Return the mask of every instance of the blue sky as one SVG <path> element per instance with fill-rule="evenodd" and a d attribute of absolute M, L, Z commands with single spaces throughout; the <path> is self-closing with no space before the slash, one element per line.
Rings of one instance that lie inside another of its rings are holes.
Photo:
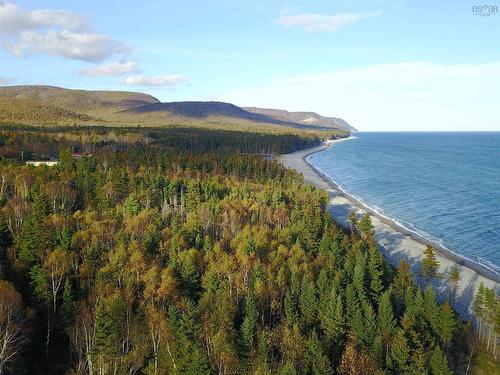
<path fill-rule="evenodd" d="M 240 105 L 315 111 L 323 115 L 340 116 L 361 130 L 500 130 L 500 115 L 497 109 L 500 96 L 500 15 L 494 12 L 489 16 L 474 14 L 471 1 L 262 1 L 219 0 L 177 1 L 0 1 L 0 84 L 44 84 L 83 89 L 114 89 L 147 92 L 164 101 L 195 100 L 224 100 Z M 486 3 L 500 8 L 500 3 Z"/>

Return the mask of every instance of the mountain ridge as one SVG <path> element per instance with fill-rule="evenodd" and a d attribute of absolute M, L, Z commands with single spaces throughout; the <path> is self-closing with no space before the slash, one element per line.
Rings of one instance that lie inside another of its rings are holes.
<path fill-rule="evenodd" d="M 213 101 L 197 101 L 163 102 L 151 95 L 139 92 L 125 91 L 87 90 L 71 89 L 41 85 L 0 86 L 0 123 L 50 125 L 54 124 L 77 125 L 99 124 L 104 125 L 120 125 L 163 126 L 174 125 L 217 126 L 221 127 L 234 126 L 242 128 L 270 127 L 319 131 L 328 130 L 352 131 L 352 127 L 343 120 L 324 117 L 312 112 L 304 112 L 299 117 L 298 113 L 281 110 L 263 109 L 253 107 L 243 108 L 230 103 Z M 304 120 L 304 114 L 308 114 L 312 121 Z"/>
<path fill-rule="evenodd" d="M 310 111 L 290 111 L 279 109 L 252 107 L 241 107 L 249 112 L 258 113 L 273 118 L 296 123 L 303 124 L 315 125 L 327 128 L 336 127 L 343 128 L 350 131 L 356 131 L 358 130 L 341 118 L 335 117 L 326 117 Z"/>

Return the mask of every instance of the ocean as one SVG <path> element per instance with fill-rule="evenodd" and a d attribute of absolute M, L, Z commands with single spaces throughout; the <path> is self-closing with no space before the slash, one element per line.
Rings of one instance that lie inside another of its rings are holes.
<path fill-rule="evenodd" d="M 500 132 L 446 132 L 413 133 L 361 132 L 356 134 L 354 139 L 334 144 L 324 151 L 310 155 L 307 160 L 348 194 L 356 198 L 371 209 L 392 220 L 397 224 L 469 260 L 481 264 L 500 275 Z"/>

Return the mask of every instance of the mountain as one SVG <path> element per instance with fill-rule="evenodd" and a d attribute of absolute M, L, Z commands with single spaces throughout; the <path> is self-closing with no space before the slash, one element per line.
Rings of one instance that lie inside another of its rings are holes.
<path fill-rule="evenodd" d="M 181 102 L 155 103 L 141 105 L 122 111 L 121 114 L 157 114 L 164 113 L 176 116 L 187 118 L 205 119 L 212 118 L 223 118 L 245 120 L 267 124 L 279 125 L 293 128 L 323 130 L 323 128 L 312 123 L 312 126 L 275 118 L 262 114 L 250 112 L 242 108 L 230 103 L 210 101 L 209 102 L 189 101 Z"/>
<path fill-rule="evenodd" d="M 132 108 L 136 106 L 153 103 L 159 103 L 159 100 L 150 95 L 141 93 L 121 91 L 93 91 L 68 89 L 50 86 L 12 86 L 8 87 L 0 87 L 0 98 L 7 98 L 13 100 L 28 100 L 42 106 L 56 107 L 68 111 L 83 114 L 96 119 L 102 118 L 121 110 Z"/>
<path fill-rule="evenodd" d="M 161 103 L 157 98 L 150 95 L 136 92 L 75 90 L 49 86 L 11 86 L 9 87 L 0 87 L 0 123 L 7 124 L 52 125 L 79 125 L 158 126 L 190 126 L 247 130 L 288 131 L 292 129 L 299 129 L 316 131 L 349 130 L 348 124 L 311 113 L 309 117 L 315 120 L 308 122 L 305 117 L 292 112 L 254 108 L 249 110 L 230 103 L 218 102 L 198 102 L 194 101 Z"/>
<path fill-rule="evenodd" d="M 342 119 L 335 117 L 325 117 L 313 112 L 290 112 L 285 110 L 251 107 L 242 107 L 246 110 L 253 113 L 263 115 L 278 120 L 290 122 L 305 125 L 312 125 L 332 129 L 342 129 L 350 131 L 356 131 L 358 130 Z"/>

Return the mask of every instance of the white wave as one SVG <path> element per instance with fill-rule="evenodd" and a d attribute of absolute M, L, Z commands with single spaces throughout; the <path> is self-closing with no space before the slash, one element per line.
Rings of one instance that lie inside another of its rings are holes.
<path fill-rule="evenodd" d="M 447 247 L 442 239 L 434 236 L 425 231 L 420 229 L 411 223 L 389 215 L 379 206 L 369 204 L 359 196 L 353 194 L 346 191 L 344 187 L 340 184 L 329 174 L 318 166 L 311 163 L 307 157 L 306 160 L 315 170 L 328 179 L 345 195 L 356 202 L 366 211 L 370 211 L 386 220 L 393 222 L 395 226 L 414 234 L 426 241 L 434 244 L 453 255 L 468 262 L 481 266 L 494 273 L 500 275 L 500 267 L 489 261 L 476 256 L 473 258 L 456 252 Z"/>

